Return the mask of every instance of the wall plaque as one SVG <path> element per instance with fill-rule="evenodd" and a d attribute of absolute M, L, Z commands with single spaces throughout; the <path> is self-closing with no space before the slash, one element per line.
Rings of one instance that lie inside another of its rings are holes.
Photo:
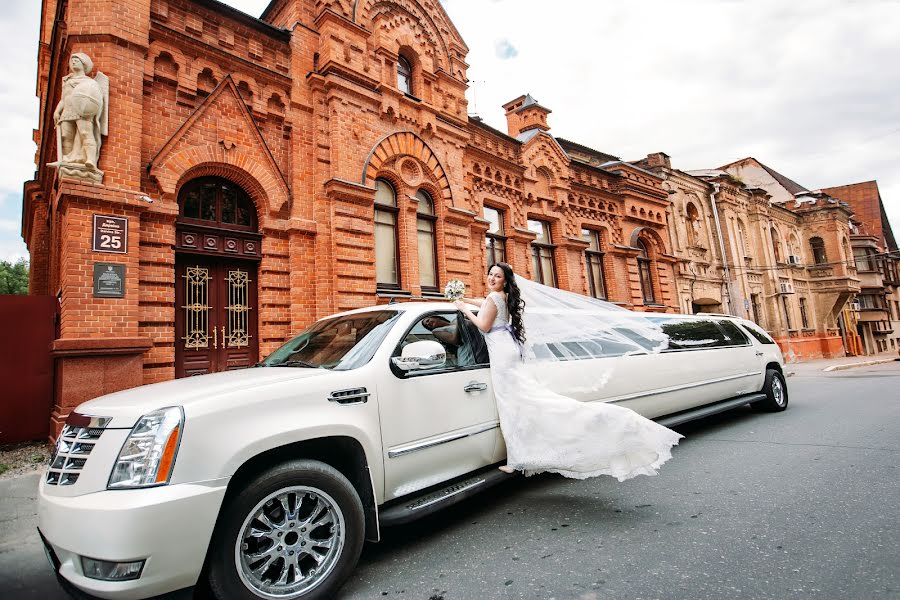
<path fill-rule="evenodd" d="M 125 265 L 113 263 L 94 263 L 93 276 L 93 284 L 94 286 L 93 297 L 99 297 L 123 298 L 125 294 Z"/>
<path fill-rule="evenodd" d="M 93 237 L 92 250 L 95 252 L 102 252 L 123 254 L 127 253 L 128 224 L 128 219 L 124 217 L 109 216 L 93 214 Z"/>

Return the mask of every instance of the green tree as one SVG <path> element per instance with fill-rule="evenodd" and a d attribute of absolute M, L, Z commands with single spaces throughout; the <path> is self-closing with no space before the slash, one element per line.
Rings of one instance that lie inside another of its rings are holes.
<path fill-rule="evenodd" d="M 0 294 L 17 294 L 24 295 L 28 293 L 29 264 L 26 259 L 20 259 L 14 263 L 9 261 L 0 261 Z"/>

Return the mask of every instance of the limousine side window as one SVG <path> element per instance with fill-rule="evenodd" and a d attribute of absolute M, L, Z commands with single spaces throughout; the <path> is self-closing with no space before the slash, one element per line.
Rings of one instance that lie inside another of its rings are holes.
<path fill-rule="evenodd" d="M 425 340 L 438 342 L 444 347 L 446 354 L 445 368 L 432 370 L 426 373 L 444 372 L 449 369 L 472 367 L 489 364 L 487 349 L 483 337 L 471 323 L 457 312 L 430 313 L 422 317 L 411 327 L 394 352 L 394 356 L 400 356 L 404 347 L 412 343 Z"/>
<path fill-rule="evenodd" d="M 737 345 L 730 342 L 716 323 L 710 320 L 702 319 L 677 319 L 662 317 L 656 317 L 650 319 L 659 325 L 664 333 L 669 337 L 669 350 L 686 350 L 723 347 Z"/>
<path fill-rule="evenodd" d="M 743 327 L 759 342 L 763 344 L 775 345 L 776 343 L 766 332 L 759 327 L 751 323 L 744 321 L 746 322 L 742 322 Z"/>

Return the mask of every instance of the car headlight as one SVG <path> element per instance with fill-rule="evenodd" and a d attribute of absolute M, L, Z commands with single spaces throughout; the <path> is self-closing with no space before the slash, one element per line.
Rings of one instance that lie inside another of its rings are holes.
<path fill-rule="evenodd" d="M 111 474 L 108 489 L 146 487 L 167 484 L 171 474 L 178 448 L 185 416 L 181 407 L 167 407 L 144 415 L 134 427 L 123 445 Z"/>

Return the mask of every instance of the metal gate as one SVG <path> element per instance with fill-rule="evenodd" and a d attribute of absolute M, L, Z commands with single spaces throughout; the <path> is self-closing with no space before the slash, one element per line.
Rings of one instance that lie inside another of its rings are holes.
<path fill-rule="evenodd" d="M 50 296 L 30 296 L 0 295 L 0 334 L 3 338 L 0 348 L 0 444 L 43 439 L 48 438 L 50 418 L 53 402 L 53 360 L 51 356 L 51 345 L 55 337 L 55 319 L 58 308 L 57 298 Z"/>

